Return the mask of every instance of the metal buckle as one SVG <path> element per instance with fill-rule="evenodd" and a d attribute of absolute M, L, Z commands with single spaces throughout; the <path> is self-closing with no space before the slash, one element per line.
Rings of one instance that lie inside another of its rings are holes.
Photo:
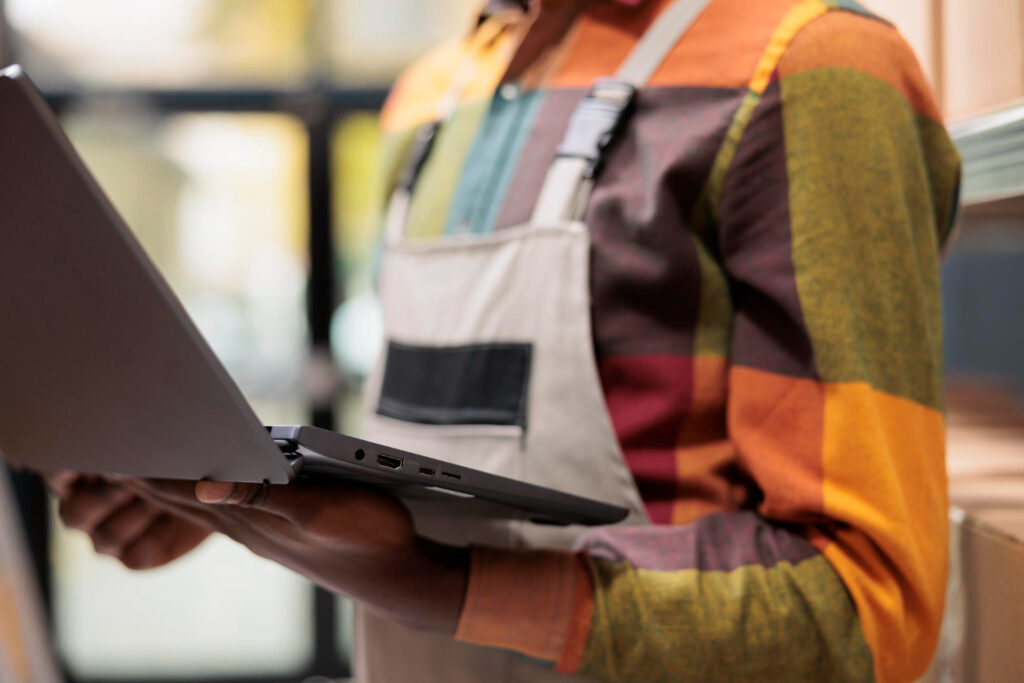
<path fill-rule="evenodd" d="M 605 77 L 595 82 L 590 91 L 580 102 L 572 114 L 564 137 L 557 150 L 557 156 L 579 158 L 587 161 L 584 173 L 584 178 L 593 178 L 600 169 L 604 151 L 612 142 L 631 112 L 637 90 L 631 83 Z"/>

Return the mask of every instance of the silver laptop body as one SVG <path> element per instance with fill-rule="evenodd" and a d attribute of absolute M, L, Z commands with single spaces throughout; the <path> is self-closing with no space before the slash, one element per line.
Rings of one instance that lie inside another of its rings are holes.
<path fill-rule="evenodd" d="M 170 289 L 75 152 L 46 102 L 18 66 L 0 70 L 0 450 L 10 464 L 45 471 L 67 470 L 91 473 L 194 480 L 207 479 L 285 484 L 299 476 L 332 476 L 388 487 L 404 498 L 451 498 L 453 514 L 524 518 L 553 523 L 606 524 L 625 518 L 624 509 L 311 427 L 264 427 Z"/>

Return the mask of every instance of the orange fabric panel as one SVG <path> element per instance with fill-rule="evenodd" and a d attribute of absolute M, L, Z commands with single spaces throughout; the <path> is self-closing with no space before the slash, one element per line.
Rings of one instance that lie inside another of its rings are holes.
<path fill-rule="evenodd" d="M 464 604 L 455 635 L 457 640 L 481 645 L 511 649 L 541 660 L 556 661 L 562 655 L 573 621 L 576 592 L 581 584 L 580 574 L 586 572 L 576 555 L 568 552 L 507 550 L 494 548 L 477 547 L 472 549 L 470 574 Z"/>
<path fill-rule="evenodd" d="M 693 358 L 693 381 L 690 407 L 683 421 L 676 451 L 676 468 L 679 496 L 673 504 L 671 522 L 676 525 L 689 523 L 707 514 L 740 508 L 748 493 L 745 488 L 722 476 L 736 462 L 736 449 L 728 435 L 723 417 L 727 394 L 728 360 L 723 356 L 701 355 Z"/>
<path fill-rule="evenodd" d="M 509 17 L 499 16 L 488 20 L 473 32 L 469 39 L 461 38 L 444 43 L 403 71 L 393 87 L 381 112 L 381 125 L 384 132 L 401 132 L 438 118 L 441 101 L 462 69 L 466 69 L 468 78 L 460 97 L 463 102 L 490 98 L 505 71 L 519 40 L 519 36 Z"/>
<path fill-rule="evenodd" d="M 746 87 L 777 25 L 797 0 L 713 0 L 649 81 L 650 87 L 669 86 Z M 613 75 L 657 13 L 669 4 L 671 0 L 652 0 L 638 8 L 607 2 L 596 3 L 578 23 L 563 61 L 545 86 L 554 87 L 589 87 L 595 78 Z M 730 46 L 728 50 L 722 50 L 722 44 Z"/>
<path fill-rule="evenodd" d="M 28 657 L 28 647 L 21 627 L 18 613 L 19 601 L 13 586 L 0 575 L 0 654 L 6 655 L 8 665 L 14 669 L 8 673 L 13 673 L 20 680 L 29 680 L 30 664 Z M 0 677 L 4 673 L 2 657 L 0 659 Z"/>
<path fill-rule="evenodd" d="M 742 465 L 753 477 L 766 495 L 758 510 L 765 516 L 780 521 L 821 521 L 823 508 L 823 485 L 822 448 L 825 411 L 825 391 L 822 384 L 816 380 L 786 376 L 735 365 L 730 371 L 728 418 L 729 431 L 738 449 Z"/>
<path fill-rule="evenodd" d="M 794 39 L 778 64 L 779 76 L 784 78 L 789 75 L 812 69 L 829 68 L 850 68 L 869 74 L 887 82 L 900 91 L 915 110 L 937 121 L 941 121 L 941 113 L 921 68 L 914 54 L 896 29 L 878 20 L 848 12 L 831 12 L 807 25 Z"/>
<path fill-rule="evenodd" d="M 945 591 L 948 533 L 945 464 L 944 419 L 939 411 L 876 390 L 866 383 L 838 383 L 825 385 L 824 504 L 826 514 L 843 524 L 824 551 L 826 556 L 843 579 L 857 605 L 865 637 L 874 654 L 878 681 L 910 680 L 922 674 L 929 662 L 941 622 Z"/>
<path fill-rule="evenodd" d="M 577 574 L 577 582 L 571 623 L 563 651 L 555 665 L 555 670 L 565 673 L 574 673 L 579 669 L 590 633 L 594 606 L 594 584 L 585 560 L 582 556 L 578 556 L 578 560 L 581 564 L 582 571 Z"/>

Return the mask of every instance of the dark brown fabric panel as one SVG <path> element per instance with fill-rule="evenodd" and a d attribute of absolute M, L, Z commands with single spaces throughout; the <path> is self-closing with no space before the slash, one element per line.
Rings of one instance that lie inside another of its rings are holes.
<path fill-rule="evenodd" d="M 780 89 L 777 81 L 770 85 L 756 109 L 737 150 L 733 165 L 724 185 L 720 209 L 719 240 L 722 259 L 729 277 L 736 311 L 733 332 L 732 363 L 765 371 L 805 378 L 817 378 L 813 353 L 798 294 L 792 257 L 786 150 L 784 139 Z"/>
<path fill-rule="evenodd" d="M 696 251 L 685 222 L 703 185 L 731 119 L 744 95 L 738 90 L 697 88 L 658 88 L 640 92 L 635 111 L 619 140 L 610 148 L 605 172 L 599 176 L 586 216 L 592 239 L 592 288 L 595 311 L 595 344 L 600 355 L 672 354 L 688 356 L 693 354 L 693 336 L 699 298 L 700 274 Z M 585 92 L 581 90 L 557 90 L 548 92 L 535 121 L 530 145 L 524 150 L 497 221 L 497 230 L 526 222 L 573 109 Z"/>

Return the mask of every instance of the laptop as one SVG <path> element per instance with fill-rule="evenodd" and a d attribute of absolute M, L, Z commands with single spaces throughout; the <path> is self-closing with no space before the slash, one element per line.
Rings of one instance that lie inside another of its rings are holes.
<path fill-rule="evenodd" d="M 264 426 L 72 147 L 47 104 L 19 66 L 0 69 L 0 451 L 11 465 L 40 470 L 192 480 L 208 479 L 285 485 L 299 477 L 332 477 L 384 487 L 406 500 L 436 499 L 454 515 L 531 520 L 544 523 L 598 525 L 624 520 L 626 509 L 309 426 Z"/>

